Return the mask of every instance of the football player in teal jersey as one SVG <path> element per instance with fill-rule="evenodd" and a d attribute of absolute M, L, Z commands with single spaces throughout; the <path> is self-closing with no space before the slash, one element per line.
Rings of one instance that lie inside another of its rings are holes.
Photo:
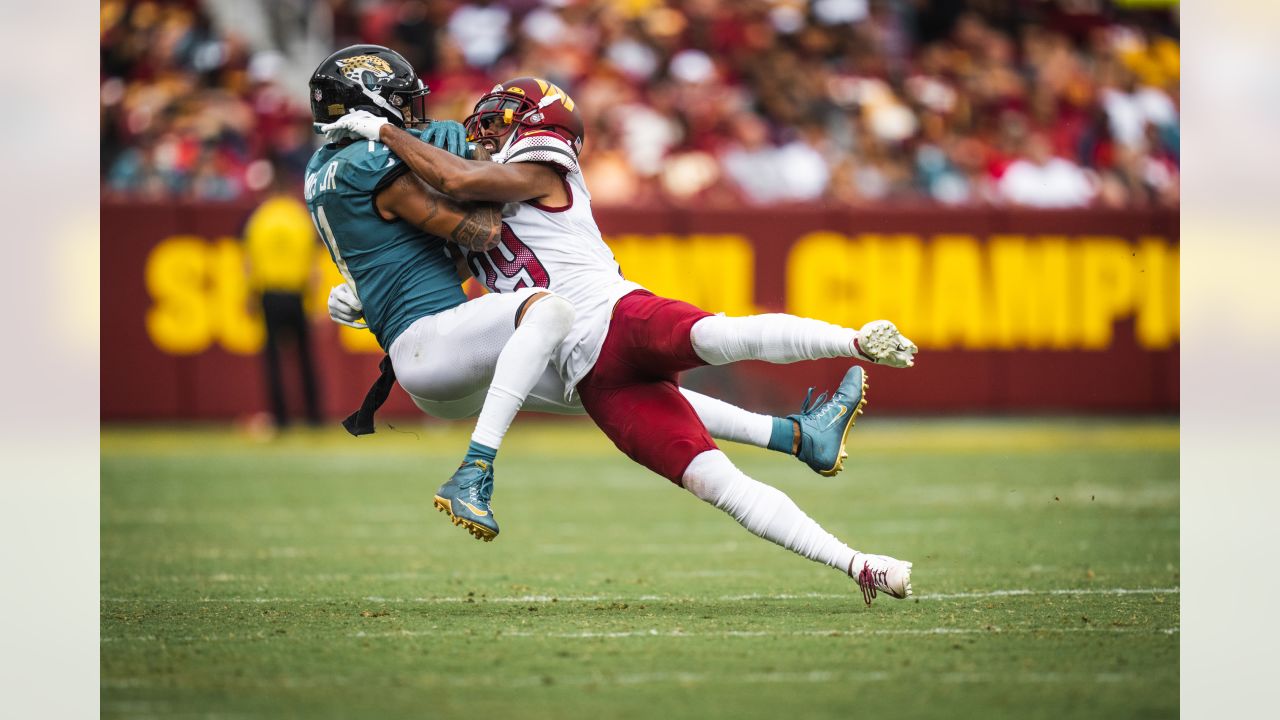
<path fill-rule="evenodd" d="M 495 457 L 505 432 L 572 324 L 572 305 L 553 293 L 533 287 L 512 296 L 493 294 L 468 302 L 448 243 L 468 252 L 495 248 L 501 233 L 501 206 L 493 203 L 457 203 L 428 187 L 382 144 L 331 132 L 310 160 L 305 174 L 305 199 L 324 244 L 346 282 L 336 294 L 359 306 L 366 326 L 387 353 L 379 379 L 360 410 L 345 422 L 354 435 L 373 431 L 372 414 L 397 380 L 423 411 L 445 418 L 479 415 L 471 443 L 457 472 L 436 492 L 435 505 L 478 538 L 490 541 L 500 532 L 491 506 Z M 385 47 L 359 44 L 334 53 L 320 64 L 310 80 L 312 119 L 323 124 L 354 110 L 366 110 L 456 153 L 465 153 L 463 138 L 449 126 L 424 124 L 426 88 L 404 57 Z"/>

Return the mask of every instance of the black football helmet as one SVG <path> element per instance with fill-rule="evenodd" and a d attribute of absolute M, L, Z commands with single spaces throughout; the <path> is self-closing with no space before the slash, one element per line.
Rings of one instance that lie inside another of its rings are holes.
<path fill-rule="evenodd" d="M 409 62 L 400 54 L 386 47 L 375 45 L 353 45 L 337 51 L 321 62 L 314 72 L 309 83 L 312 114 L 315 123 L 329 123 L 354 110 L 364 110 L 387 119 L 401 128 L 426 121 L 425 97 L 430 91 L 419 78 Z"/>

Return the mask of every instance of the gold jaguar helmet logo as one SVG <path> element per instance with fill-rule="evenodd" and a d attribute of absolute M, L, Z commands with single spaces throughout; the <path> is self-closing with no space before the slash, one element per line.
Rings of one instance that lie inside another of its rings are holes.
<path fill-rule="evenodd" d="M 363 74 L 367 72 L 373 74 L 376 79 L 385 79 L 393 77 L 393 72 L 389 63 L 383 58 L 373 55 L 361 55 L 338 60 L 339 71 L 351 81 L 363 83 L 364 79 Z"/>

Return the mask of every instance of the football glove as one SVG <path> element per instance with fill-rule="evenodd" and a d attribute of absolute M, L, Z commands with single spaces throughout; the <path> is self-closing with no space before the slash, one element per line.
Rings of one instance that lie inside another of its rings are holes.
<path fill-rule="evenodd" d="M 328 298 L 328 309 L 330 317 L 335 323 L 359 329 L 367 329 L 367 323 L 359 321 L 363 315 L 363 306 L 358 297 L 348 284 L 342 283 L 332 288 Z"/>
<path fill-rule="evenodd" d="M 454 121 L 446 121 L 436 120 L 431 122 L 421 134 L 421 140 L 453 154 L 464 158 L 468 158 L 468 144 L 466 138 L 466 130 L 462 124 Z"/>
<path fill-rule="evenodd" d="M 918 350 L 916 345 L 900 333 L 892 322 L 885 320 L 876 320 L 865 324 L 859 331 L 854 345 L 859 358 L 879 364 L 899 368 L 905 368 L 914 366 L 913 356 Z"/>
<path fill-rule="evenodd" d="M 381 127 L 389 122 L 386 118 L 380 117 L 363 110 L 356 110 L 345 115 L 333 123 L 321 125 L 320 129 L 328 138 L 330 133 L 338 131 L 345 131 L 358 137 L 373 141 L 379 141 Z"/>
<path fill-rule="evenodd" d="M 329 130 L 324 129 L 333 125 L 331 124 L 313 123 L 313 131 L 317 134 L 323 136 L 325 143 L 335 143 L 350 139 L 360 139 L 360 137 L 349 130 L 342 128 L 336 128 Z"/>

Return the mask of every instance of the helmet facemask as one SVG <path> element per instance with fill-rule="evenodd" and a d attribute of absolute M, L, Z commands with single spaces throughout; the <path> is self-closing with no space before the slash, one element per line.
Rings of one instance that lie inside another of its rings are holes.
<path fill-rule="evenodd" d="M 412 91 L 392 93 L 391 104 L 399 109 L 403 115 L 404 127 L 425 127 L 430 121 L 427 113 L 426 98 L 431 91 L 418 79 L 418 88 Z"/>
<path fill-rule="evenodd" d="M 472 114 L 464 121 L 469 141 L 486 148 L 495 159 L 501 157 L 512 144 L 532 132 L 555 134 L 570 145 L 574 154 L 581 152 L 584 129 L 581 117 L 577 114 L 573 100 L 558 87 L 544 80 L 530 77 L 521 77 L 498 85 L 479 99 Z"/>
<path fill-rule="evenodd" d="M 496 154 L 509 138 L 512 131 L 523 124 L 523 115 L 533 109 L 533 104 L 526 97 L 501 92 L 488 94 L 477 103 L 475 110 L 464 122 L 468 141 L 476 143 L 484 147 L 491 153 Z"/>

